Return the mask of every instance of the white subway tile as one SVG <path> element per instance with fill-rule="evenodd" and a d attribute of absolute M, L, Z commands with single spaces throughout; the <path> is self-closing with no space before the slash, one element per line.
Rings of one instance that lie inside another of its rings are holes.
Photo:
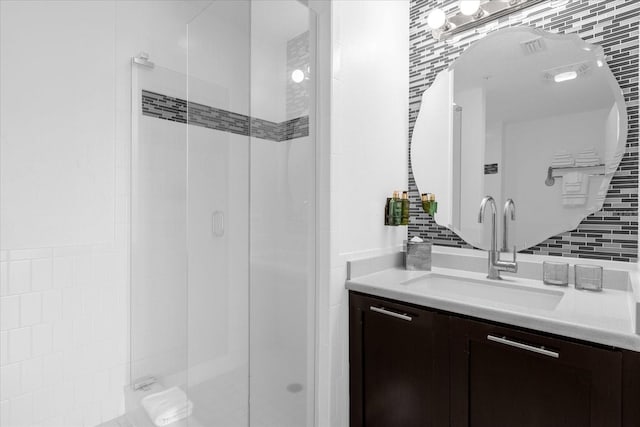
<path fill-rule="evenodd" d="M 75 257 L 73 264 L 74 268 L 73 271 L 73 275 L 74 285 L 81 286 L 90 286 L 92 283 L 93 272 L 92 269 L 92 257 L 88 255 L 84 256 Z"/>
<path fill-rule="evenodd" d="M 83 417 L 83 422 L 84 426 L 89 427 L 93 427 L 101 424 L 102 419 L 101 412 L 101 407 L 100 403 L 96 401 L 97 402 L 91 402 L 87 404 L 83 405 L 82 409 Z"/>
<path fill-rule="evenodd" d="M 18 328 L 20 324 L 20 318 L 19 314 L 20 310 L 20 296 L 7 296 L 5 297 L 0 297 L 0 330 L 8 330 Z"/>
<path fill-rule="evenodd" d="M 80 408 L 75 408 L 63 415 L 63 422 L 65 427 L 86 427 L 83 422 L 82 416 L 82 412 Z"/>
<path fill-rule="evenodd" d="M 10 405 L 9 400 L 0 400 L 0 426 L 9 426 L 9 413 Z"/>
<path fill-rule="evenodd" d="M 12 261 L 23 260 L 29 260 L 33 259 L 50 257 L 53 251 L 49 248 L 39 248 L 37 249 L 15 249 L 9 251 L 9 257 Z"/>
<path fill-rule="evenodd" d="M 62 319 L 76 319 L 80 317 L 82 313 L 82 299 L 81 288 L 77 287 L 71 288 L 66 288 L 62 290 Z"/>
<path fill-rule="evenodd" d="M 35 325 L 32 329 L 32 354 L 34 357 L 39 356 L 43 356 L 48 354 L 52 352 L 53 332 L 53 328 L 51 323 Z"/>
<path fill-rule="evenodd" d="M 0 367 L 0 396 L 4 399 L 11 399 L 19 395 L 21 392 L 20 376 L 21 372 L 19 363 L 15 363 L 13 364 L 7 365 Z"/>
<path fill-rule="evenodd" d="M 74 399 L 74 389 L 72 381 L 64 381 L 54 385 L 55 402 L 56 406 L 60 414 L 64 414 L 72 410 L 76 405 Z"/>
<path fill-rule="evenodd" d="M 100 305 L 100 288 L 96 287 L 86 287 L 82 289 L 82 308 L 84 316 L 93 315 L 99 311 Z"/>
<path fill-rule="evenodd" d="M 71 287 L 73 284 L 73 257 L 57 257 L 53 259 L 53 284 L 56 288 L 60 288 Z"/>
<path fill-rule="evenodd" d="M 42 295 L 38 291 L 33 293 L 24 294 L 20 296 L 20 316 L 21 320 L 20 323 L 22 327 L 34 325 L 41 322 L 42 314 Z"/>
<path fill-rule="evenodd" d="M 9 294 L 13 295 L 26 293 L 30 291 L 31 287 L 31 262 L 27 260 L 25 261 L 14 261 L 9 263 Z"/>
<path fill-rule="evenodd" d="M 10 427 L 31 427 L 33 424 L 33 394 L 26 394 L 11 400 L 10 417 Z"/>
<path fill-rule="evenodd" d="M 51 288 L 52 282 L 52 258 L 43 258 L 41 259 L 33 260 L 31 268 L 32 280 L 32 290 L 37 291 L 42 291 Z"/>
<path fill-rule="evenodd" d="M 21 363 L 21 373 L 22 393 L 28 393 L 33 392 L 42 387 L 43 383 L 43 357 L 26 360 Z"/>
<path fill-rule="evenodd" d="M 8 360 L 8 333 L 7 331 L 4 331 L 0 332 L 0 366 L 3 366 L 9 363 Z"/>
<path fill-rule="evenodd" d="M 52 290 L 43 292 L 42 301 L 43 308 L 42 311 L 42 318 L 43 322 L 53 322 L 61 319 L 62 311 L 62 291 L 55 289 L 57 290 Z"/>
<path fill-rule="evenodd" d="M 31 357 L 31 328 L 25 328 L 13 329 L 9 331 L 9 362 L 12 363 L 22 361 Z"/>
<path fill-rule="evenodd" d="M 58 384 L 62 379 L 62 369 L 63 365 L 62 358 L 62 353 L 55 353 L 43 357 L 43 382 L 45 386 L 50 385 Z"/>
<path fill-rule="evenodd" d="M 95 390 L 95 380 L 93 375 L 85 375 L 74 380 L 75 400 L 76 404 L 81 406 L 91 402 L 95 401 L 97 396 Z"/>
<path fill-rule="evenodd" d="M 8 295 L 9 290 L 8 287 L 9 280 L 8 271 L 8 262 L 0 262 L 0 297 Z"/>
<path fill-rule="evenodd" d="M 108 395 L 110 390 L 110 385 L 109 370 L 103 370 L 96 373 L 94 378 L 95 382 L 95 387 L 97 398 L 101 399 Z"/>
<path fill-rule="evenodd" d="M 70 320 L 60 320 L 53 323 L 53 352 L 64 351 L 68 352 L 72 350 L 73 344 L 73 322 Z"/>
<path fill-rule="evenodd" d="M 54 392 L 52 387 L 46 387 L 40 389 L 34 393 L 34 421 L 38 422 L 44 420 L 46 420 L 56 415 L 55 399 Z"/>

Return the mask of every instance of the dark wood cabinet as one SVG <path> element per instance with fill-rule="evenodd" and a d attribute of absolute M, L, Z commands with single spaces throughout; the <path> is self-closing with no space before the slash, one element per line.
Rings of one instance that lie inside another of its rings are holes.
<path fill-rule="evenodd" d="M 640 353 L 592 344 L 553 335 L 461 316 L 351 291 L 350 296 L 350 427 L 367 426 L 506 427 L 640 427 Z"/>
<path fill-rule="evenodd" d="M 622 352 L 568 341 L 487 323 L 451 317 L 451 425 L 455 427 L 469 426 L 478 427 L 571 427 L 612 427 L 621 425 L 621 409 Z"/>
<path fill-rule="evenodd" d="M 447 351 L 446 337 L 437 333 L 438 323 L 446 320 L 436 313 L 417 307 L 351 293 L 350 302 L 350 401 L 351 407 L 350 426 L 385 427 L 395 426 L 412 427 L 436 427 L 448 424 L 448 408 L 442 407 L 448 399 L 442 388 L 449 386 L 446 377 L 447 366 L 438 366 L 440 361 L 448 361 L 448 356 L 441 351 Z"/>

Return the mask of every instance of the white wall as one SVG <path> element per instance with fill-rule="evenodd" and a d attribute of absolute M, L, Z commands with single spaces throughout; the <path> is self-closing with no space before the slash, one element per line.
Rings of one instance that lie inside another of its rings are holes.
<path fill-rule="evenodd" d="M 335 427 L 348 426 L 348 297 L 344 288 L 347 260 L 397 250 L 406 235 L 406 227 L 384 227 L 383 205 L 393 190 L 406 188 L 407 182 L 408 98 L 409 0 L 392 1 L 335 1 L 332 6 L 332 23 L 333 69 L 331 111 L 330 233 L 331 275 L 328 290 L 325 283 L 320 283 L 320 293 L 327 292 L 329 297 L 320 294 L 319 401 L 319 425 Z M 326 309 L 329 314 L 328 319 L 322 316 Z"/>
<path fill-rule="evenodd" d="M 0 1 L 0 64 L 2 179 L 2 231 L 0 264 L 0 424 L 4 427 L 31 426 L 92 427 L 123 412 L 123 386 L 128 383 L 129 330 L 128 325 L 129 303 L 128 262 L 130 137 L 131 133 L 130 86 L 131 76 L 130 57 L 146 50 L 155 62 L 178 70 L 186 68 L 186 23 L 208 3 L 193 1 L 84 1 Z"/>

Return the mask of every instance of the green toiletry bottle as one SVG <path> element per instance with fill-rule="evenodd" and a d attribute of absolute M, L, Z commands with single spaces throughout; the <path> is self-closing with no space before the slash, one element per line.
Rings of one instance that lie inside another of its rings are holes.
<path fill-rule="evenodd" d="M 409 218 L 410 204 L 407 191 L 403 191 L 402 195 L 401 204 L 401 225 L 408 225 L 409 223 Z"/>
<path fill-rule="evenodd" d="M 437 214 L 437 204 L 435 194 L 431 193 L 429 195 L 429 214 L 433 216 L 436 212 Z"/>
<path fill-rule="evenodd" d="M 402 221 L 402 203 L 400 197 L 400 191 L 393 191 L 393 199 L 391 203 L 392 207 L 391 212 L 392 210 L 392 221 L 393 225 L 401 225 Z"/>

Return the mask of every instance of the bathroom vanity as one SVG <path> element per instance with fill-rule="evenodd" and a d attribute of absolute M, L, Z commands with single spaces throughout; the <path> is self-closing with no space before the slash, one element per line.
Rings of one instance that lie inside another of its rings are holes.
<path fill-rule="evenodd" d="M 628 277 L 629 283 L 618 283 L 598 294 L 573 289 L 549 287 L 534 279 L 507 278 L 499 282 L 484 280 L 484 274 L 436 267 L 433 272 L 408 272 L 398 266 L 375 271 L 360 271 L 352 266 L 347 286 L 350 291 L 350 426 L 536 426 L 608 426 L 640 426 L 640 337 L 636 334 L 637 288 L 629 272 L 621 272 L 617 279 Z"/>

